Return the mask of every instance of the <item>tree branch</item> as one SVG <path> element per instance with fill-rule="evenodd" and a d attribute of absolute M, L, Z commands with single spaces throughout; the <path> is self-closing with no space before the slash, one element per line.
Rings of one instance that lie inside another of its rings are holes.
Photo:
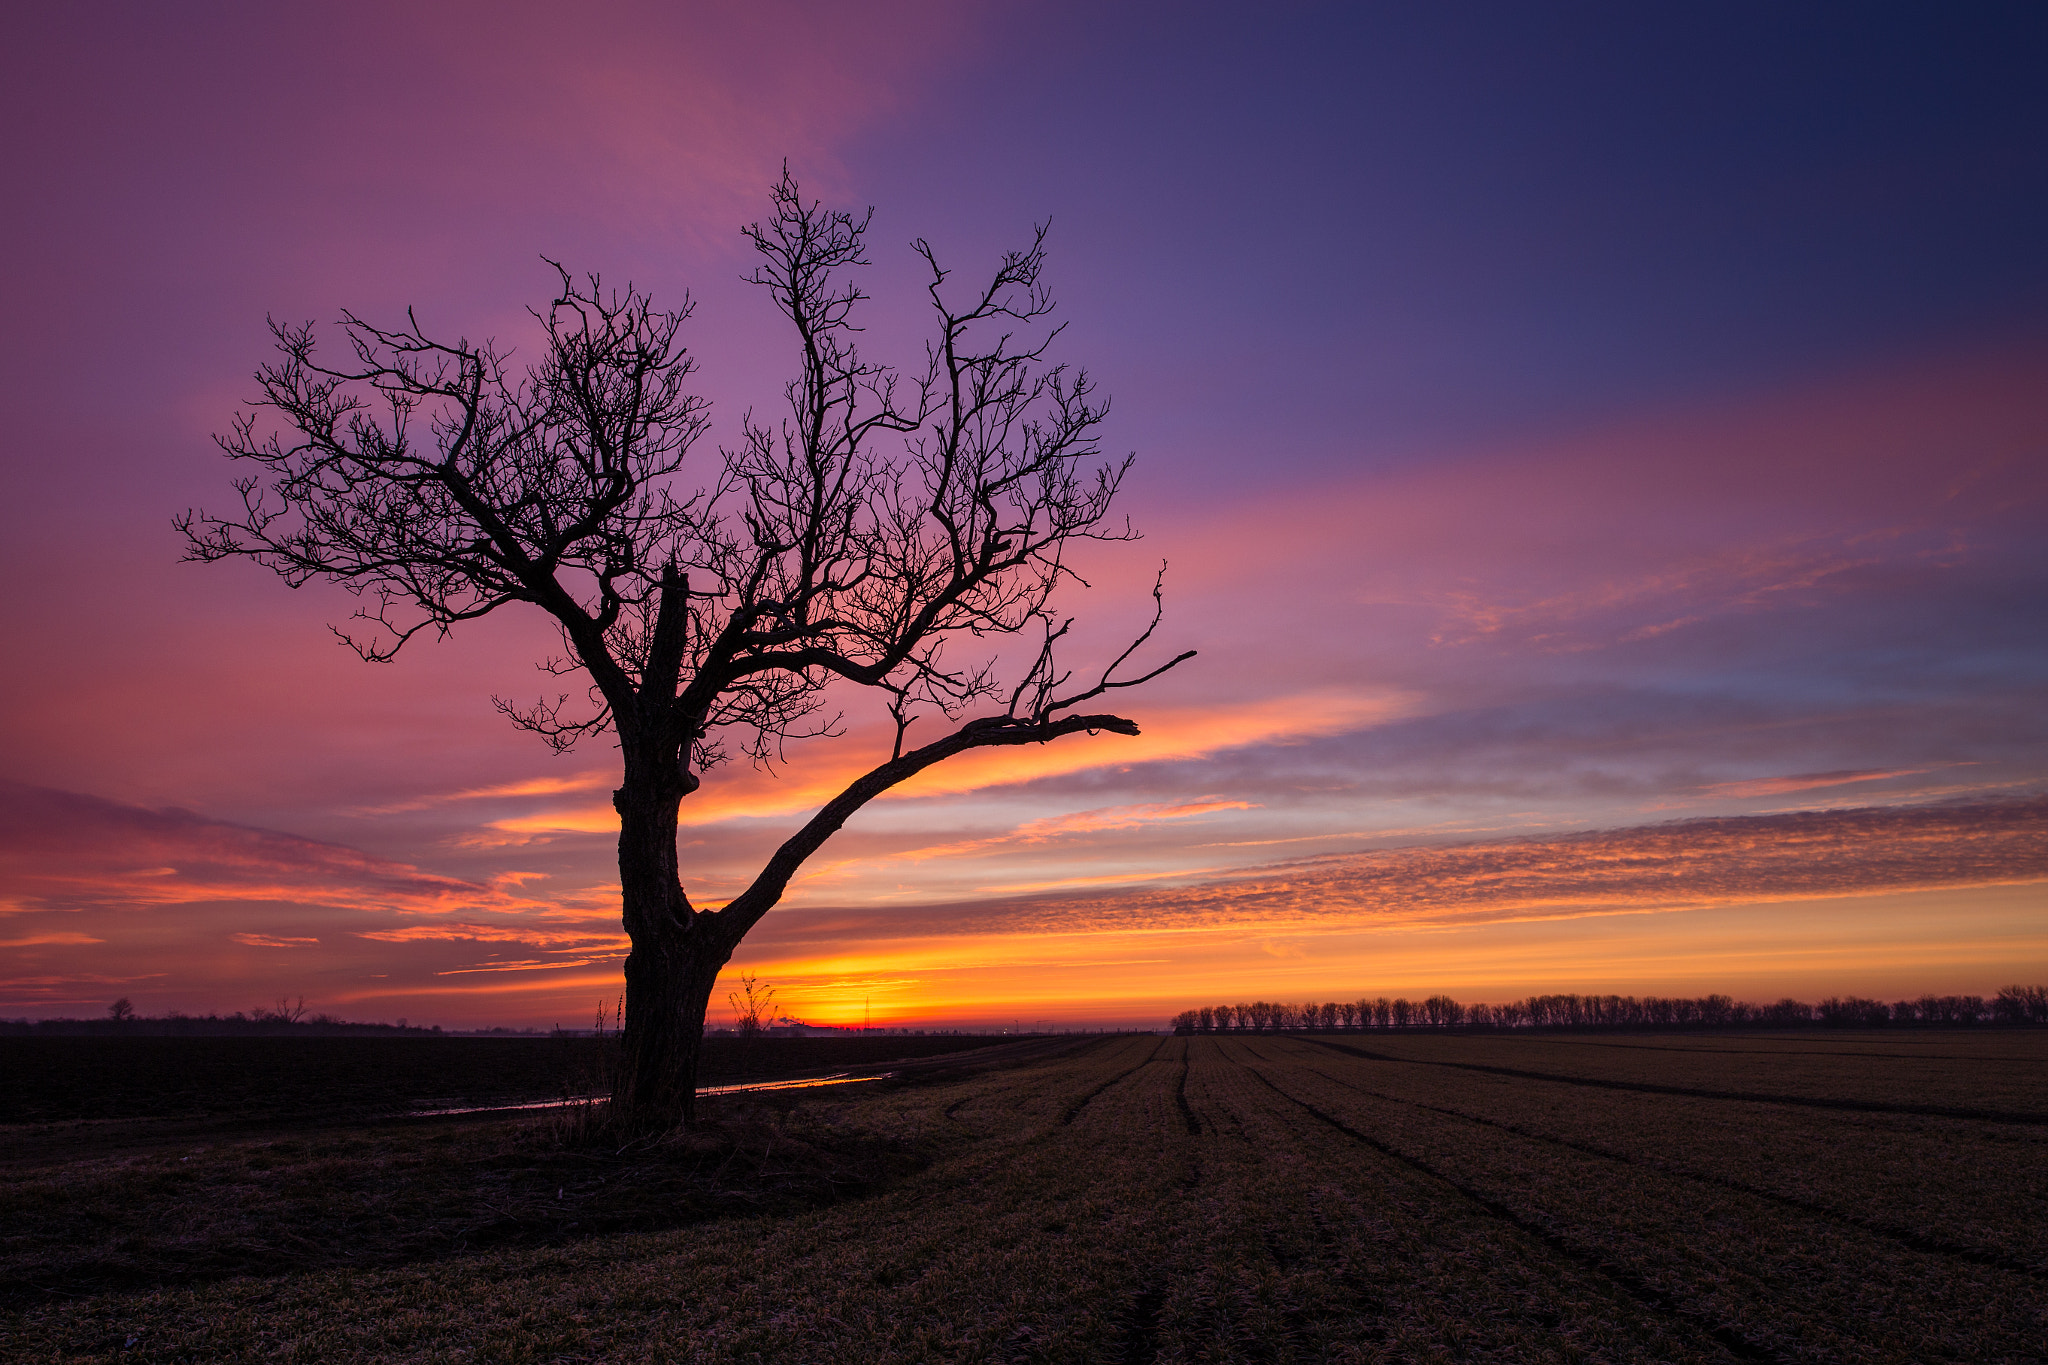
<path fill-rule="evenodd" d="M 1134 721 L 1113 715 L 1068 716 L 1047 722 L 1020 721 L 1007 716 L 984 717 L 967 723 L 943 739 L 895 757 L 862 775 L 824 806 L 801 829 L 782 844 L 750 886 L 721 910 L 706 912 L 722 942 L 734 945 L 778 902 L 796 871 L 853 813 L 875 797 L 941 761 L 974 748 L 1045 743 L 1069 734 L 1102 731 L 1136 737 L 1141 731 Z"/>

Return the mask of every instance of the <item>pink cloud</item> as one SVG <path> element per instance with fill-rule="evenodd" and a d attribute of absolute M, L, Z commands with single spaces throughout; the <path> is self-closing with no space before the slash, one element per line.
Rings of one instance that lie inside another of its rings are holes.
<path fill-rule="evenodd" d="M 1257 804 L 1206 796 L 1190 802 L 1133 804 L 1045 817 L 1023 823 L 1008 834 L 901 851 L 892 857 L 912 861 L 966 856 L 996 848 L 1041 845 L 1062 837 L 1127 830 L 1158 822 L 1180 820 L 1220 812 L 1258 809 Z M 839 866 L 857 865 L 857 859 Z"/>
<path fill-rule="evenodd" d="M 567 930 L 551 930 L 517 924 L 436 923 L 410 925 L 395 929 L 356 931 L 356 937 L 377 941 L 394 943 L 471 941 L 484 942 L 512 942 L 540 946 L 576 944 L 582 952 L 598 947 L 625 949 L 627 941 L 624 935 Z"/>
<path fill-rule="evenodd" d="M 1705 792 L 1720 796 L 1743 797 L 1771 796 L 1925 774 L 1934 768 L 1852 770 L 1714 783 L 1702 788 Z"/>
<path fill-rule="evenodd" d="M 0 911 L 17 912 L 97 908 L 140 908 L 208 902 L 282 901 L 356 910 L 428 914 L 480 909 L 515 910 L 536 906 L 492 887 L 429 873 L 344 846 L 209 819 L 184 810 L 150 810 L 83 795 L 0 782 Z"/>
<path fill-rule="evenodd" d="M 1711 621 L 1870 598 L 1905 576 L 1925 578 L 1993 557 L 2030 536 L 2048 502 L 2048 465 L 2037 452 L 2048 414 L 2047 353 L 2023 346 L 1917 363 L 1778 394 L 1632 417 L 1598 429 L 1463 451 L 1317 489 L 1281 488 L 1264 504 L 1235 505 L 1156 528 L 1141 553 L 1125 552 L 1099 581 L 1128 590 L 1166 556 L 1171 620 L 1208 650 L 1200 678 L 1168 677 L 1161 691 L 1222 683 L 1230 693 L 1351 671 L 1366 686 L 1443 675 L 1461 650 L 1532 657 L 1610 649 Z"/>

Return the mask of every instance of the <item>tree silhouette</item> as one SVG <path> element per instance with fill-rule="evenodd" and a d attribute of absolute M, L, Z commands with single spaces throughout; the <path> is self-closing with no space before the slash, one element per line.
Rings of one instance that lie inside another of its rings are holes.
<path fill-rule="evenodd" d="M 740 991 L 727 993 L 727 1001 L 734 1013 L 736 1029 L 741 1036 L 751 1038 L 760 1036 L 772 1024 L 775 987 L 759 982 L 755 975 L 742 973 Z"/>
<path fill-rule="evenodd" d="M 1036 744 L 1083 732 L 1139 733 L 1132 720 L 1079 708 L 1166 671 L 1189 655 L 1125 676 L 1161 618 L 1157 580 L 1151 622 L 1106 668 L 1079 682 L 1056 656 L 1072 622 L 1053 611 L 1075 542 L 1134 538 L 1109 515 L 1130 460 L 1103 463 L 1097 435 L 1108 407 L 1085 372 L 1048 362 L 1053 301 L 1041 282 L 1045 228 L 976 289 L 958 294 L 930 246 L 918 240 L 935 324 L 922 367 L 908 377 L 859 355 L 853 320 L 869 219 L 807 203 L 785 169 L 767 221 L 744 229 L 759 259 L 751 276 L 794 329 L 799 366 L 779 422 L 742 418 L 735 445 L 698 459 L 709 403 L 686 389 L 695 363 L 678 339 L 691 305 L 659 312 L 644 293 L 578 280 L 558 264 L 559 296 L 536 314 L 546 341 L 537 363 L 518 373 L 497 344 L 435 341 L 412 314 L 395 330 L 342 314 L 349 359 L 336 368 L 317 359 L 313 326 L 273 326 L 280 358 L 257 371 L 260 395 L 219 444 L 255 470 L 237 480 L 238 510 L 180 517 L 191 559 L 253 558 L 296 584 L 336 581 L 366 600 L 345 640 L 366 660 L 388 660 L 410 640 L 519 602 L 548 612 L 559 629 L 563 653 L 542 666 L 588 687 L 498 709 L 560 750 L 603 730 L 615 733 L 624 771 L 616 793 L 623 922 L 631 944 L 614 1119 L 640 1129 L 691 1123 L 704 1015 L 718 972 L 811 854 L 866 802 L 938 762 L 980 746 Z M 718 911 L 693 907 L 683 888 L 676 841 L 679 804 L 737 750 L 762 765 L 780 761 L 790 740 L 838 733 L 826 692 L 833 684 L 877 690 L 895 724 L 892 750 L 783 842 L 751 884 Z M 1025 638 L 1022 660 L 1003 672 L 999 653 L 957 659 L 947 648 L 1010 635 Z M 913 722 L 938 718 L 947 728 L 921 747 L 905 747 Z"/>

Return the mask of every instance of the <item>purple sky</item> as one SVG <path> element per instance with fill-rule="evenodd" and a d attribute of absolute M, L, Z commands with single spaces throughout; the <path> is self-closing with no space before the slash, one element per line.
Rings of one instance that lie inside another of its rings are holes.
<path fill-rule="evenodd" d="M 1151 567 L 1169 560 L 1166 643 L 1201 657 L 1128 703 L 1146 732 L 952 764 L 859 816 L 740 958 L 782 984 L 791 1011 L 829 1020 L 1152 1019 L 1207 998 L 1399 993 L 1980 991 L 2048 974 L 2048 715 L 2048 254 L 2048 19 L 2037 6 L 763 6 L 75 6 L 9 18 L 4 53 L 12 289 L 3 338 L 6 759 L 0 765 L 0 1015 L 95 1013 L 123 993 L 147 1011 L 245 1008 L 288 993 L 347 1016 L 551 1023 L 616 993 L 618 947 L 605 743 L 557 759 L 490 711 L 490 694 L 535 692 L 547 630 L 507 615 L 372 669 L 331 641 L 350 599 L 241 566 L 182 565 L 172 515 L 223 500 L 232 471 L 213 448 L 266 352 L 265 320 L 417 314 L 430 331 L 528 344 L 551 258 L 699 306 L 687 333 L 721 438 L 775 401 L 791 352 L 745 270 L 742 238 L 785 158 L 810 192 L 875 214 L 868 349 L 914 360 L 921 321 L 913 236 L 971 277 L 1049 216 L 1062 349 L 1115 395 L 1107 446 L 1140 453 L 1126 504 L 1147 540 L 1095 558 L 1077 606 L 1097 648 L 1142 618 Z M 726 770 L 683 813 L 691 894 L 714 902 L 877 743 L 879 710 L 853 697 L 848 737 L 814 746 L 778 777 Z M 1695 828 L 1703 862 L 1679 865 L 1666 821 L 1753 815 L 1755 824 Z M 1681 892 L 1647 900 L 1615 862 L 1662 868 Z M 1473 867 L 1547 868 L 1505 901 Z M 1791 839 L 1826 848 L 1827 877 L 1796 876 Z"/>

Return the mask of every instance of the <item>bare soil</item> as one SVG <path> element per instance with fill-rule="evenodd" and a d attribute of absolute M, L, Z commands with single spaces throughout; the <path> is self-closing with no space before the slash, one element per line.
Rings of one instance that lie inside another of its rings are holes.
<path fill-rule="evenodd" d="M 1889 1037 L 1717 1037 L 1710 1048 L 1676 1040 L 1231 1037 L 1059 1040 L 907 1065 L 900 1080 L 721 1104 L 713 1130 L 660 1148 L 613 1153 L 561 1143 L 543 1119 L 349 1126 L 17 1163 L 0 1197 L 0 1249 L 16 1287 L 0 1316 L 0 1357 L 39 1360 L 909 1362 L 1661 1361 L 2040 1362 L 2048 1358 L 2048 1132 L 2029 1097 L 2048 1056 L 2047 1032 L 1935 1039 L 1906 1055 Z"/>

